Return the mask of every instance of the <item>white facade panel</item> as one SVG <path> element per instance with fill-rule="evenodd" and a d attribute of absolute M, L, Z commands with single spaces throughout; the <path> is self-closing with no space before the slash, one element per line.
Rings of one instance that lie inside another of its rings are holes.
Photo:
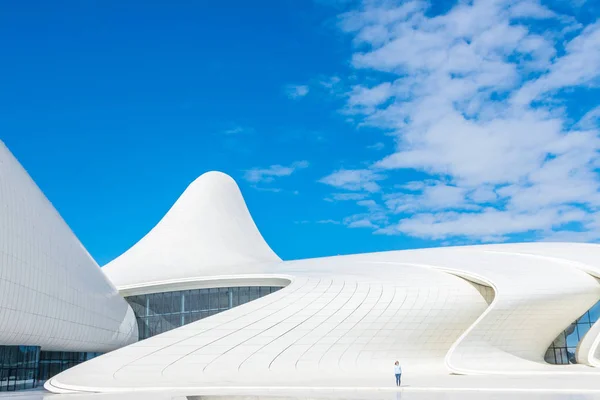
<path fill-rule="evenodd" d="M 137 338 L 137 329 L 133 312 L 53 207 L 6 147 L 0 141 L 0 345 L 39 345 L 43 350 L 100 352 L 112 350 L 134 342 Z"/>

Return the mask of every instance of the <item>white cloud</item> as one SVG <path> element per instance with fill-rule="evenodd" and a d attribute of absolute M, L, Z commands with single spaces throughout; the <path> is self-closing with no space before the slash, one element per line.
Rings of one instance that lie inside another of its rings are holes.
<path fill-rule="evenodd" d="M 526 105 L 550 92 L 576 86 L 599 84 L 600 58 L 600 21 L 586 27 L 581 34 L 565 44 L 566 54 L 555 61 L 549 68 L 549 72 L 537 79 L 529 81 L 519 90 L 515 93 L 513 101 L 520 105 Z"/>
<path fill-rule="evenodd" d="M 368 200 L 363 200 L 357 201 L 357 205 L 368 208 L 369 209 L 379 209 L 379 206 L 375 200 L 370 199 Z"/>
<path fill-rule="evenodd" d="M 321 79 L 318 83 L 319 85 L 331 94 L 338 94 L 343 86 L 341 80 L 338 76 L 333 76 L 323 79 Z"/>
<path fill-rule="evenodd" d="M 371 220 L 367 218 L 362 218 L 364 219 L 360 219 L 352 221 L 348 221 L 347 223 L 347 227 L 352 228 L 378 228 L 378 226 L 374 224 Z"/>
<path fill-rule="evenodd" d="M 538 2 L 532 1 L 521 1 L 517 2 L 508 9 L 510 16 L 516 18 L 536 18 L 540 19 L 555 18 L 559 16 L 556 13 L 546 7 L 542 5 Z"/>
<path fill-rule="evenodd" d="M 257 190 L 260 191 L 276 193 L 281 193 L 283 190 L 280 188 L 265 187 L 261 187 L 254 185 L 252 187 Z"/>
<path fill-rule="evenodd" d="M 388 224 L 388 217 L 385 208 L 372 199 L 364 199 L 356 202 L 356 204 L 366 210 L 366 212 L 361 212 L 343 219 L 343 224 L 350 228 L 365 228 L 378 229 Z"/>
<path fill-rule="evenodd" d="M 388 219 L 384 209 L 377 205 L 362 205 L 368 208 L 367 212 L 355 214 L 348 217 L 343 220 L 344 225 L 350 228 L 363 228 L 380 229 L 388 224 Z"/>
<path fill-rule="evenodd" d="M 424 123 L 428 126 L 418 128 L 407 133 L 410 138 L 410 145 L 376 163 L 377 167 L 386 169 L 409 168 L 419 169 L 435 174 L 449 175 L 462 182 L 472 185 L 487 183 L 503 183 L 517 181 L 542 164 L 552 145 L 557 145 L 563 138 L 561 131 L 561 121 L 553 118 L 544 118 L 537 113 L 527 113 L 519 118 L 515 116 L 509 116 L 488 121 L 476 121 L 466 118 L 454 110 L 443 116 L 432 116 L 431 120 Z M 413 115 L 418 118 L 426 118 L 422 113 L 431 114 L 428 110 L 419 110 Z"/>
<path fill-rule="evenodd" d="M 466 190 L 462 188 L 445 184 L 441 182 L 435 182 L 435 183 L 421 187 L 418 194 L 406 193 L 395 193 L 384 196 L 385 204 L 392 213 L 401 213 L 414 212 L 420 210 L 434 210 L 462 208 L 460 209 L 470 208 L 465 199 Z M 414 189 L 415 185 L 408 185 Z"/>
<path fill-rule="evenodd" d="M 309 93 L 309 87 L 306 85 L 287 85 L 284 91 L 288 98 L 292 99 L 296 99 L 301 98 L 305 96 Z"/>
<path fill-rule="evenodd" d="M 336 201 L 356 201 L 365 199 L 365 198 L 369 195 L 365 193 L 333 193 L 332 195 L 324 199 L 327 201 L 333 202 Z"/>
<path fill-rule="evenodd" d="M 580 120 L 577 125 L 578 128 L 586 130 L 594 130 L 600 123 L 600 105 L 599 105 L 586 113 Z"/>
<path fill-rule="evenodd" d="M 351 170 L 341 169 L 321 179 L 319 182 L 338 188 L 354 191 L 359 191 L 376 192 L 380 190 L 380 186 L 376 182 L 385 179 L 385 176 L 368 169 L 361 169 Z"/>
<path fill-rule="evenodd" d="M 510 234 L 521 233 L 533 231 L 541 231 L 558 227 L 565 223 L 586 219 L 584 211 L 572 208 L 563 209 L 559 208 L 544 209 L 530 213 L 518 213 L 488 208 L 481 212 L 473 213 L 446 212 L 434 213 L 423 213 L 401 220 L 398 224 L 387 227 L 379 232 L 388 234 L 403 233 L 418 237 L 437 239 L 442 239 L 454 236 L 464 236 L 473 239 L 488 237 L 498 238 Z"/>
<path fill-rule="evenodd" d="M 282 177 L 290 175 L 299 169 L 307 168 L 310 164 L 306 161 L 297 161 L 288 166 L 276 165 L 272 165 L 267 168 L 253 168 L 245 171 L 244 178 L 246 181 L 254 183 L 263 182 L 272 182 L 278 177 Z"/>
<path fill-rule="evenodd" d="M 330 219 L 326 219 L 328 220 L 320 220 L 316 222 L 319 224 L 329 224 L 338 225 L 341 223 L 338 221 Z"/>
<path fill-rule="evenodd" d="M 374 107 L 386 102 L 393 95 L 392 86 L 389 82 L 385 82 L 370 88 L 359 85 L 353 87 L 348 99 L 348 106 L 356 111 L 365 110 L 370 110 Z"/>
<path fill-rule="evenodd" d="M 367 213 L 358 214 L 344 223 L 377 227 L 377 233 L 402 234 L 433 239 L 501 240 L 513 234 L 527 234 L 534 238 L 569 236 L 597 240 L 600 236 L 600 224 L 595 216 L 600 209 L 600 105 L 581 102 L 578 123 L 563 102 L 579 89 L 599 91 L 600 85 L 600 21 L 585 25 L 537 0 L 476 0 L 458 3 L 442 15 L 431 14 L 427 1 L 378 1 L 364 0 L 357 9 L 340 15 L 340 28 L 353 39 L 355 49 L 351 59 L 353 75 L 364 77 L 364 82 L 356 81 L 341 112 L 353 113 L 359 124 L 379 128 L 396 138 L 396 150 L 362 170 L 339 170 L 322 179 L 323 183 L 350 190 L 384 193 L 379 197 L 368 200 Z M 393 190 L 381 189 L 379 182 L 396 171 L 409 169 L 430 176 L 426 182 L 407 182 Z"/>
<path fill-rule="evenodd" d="M 479 204 L 484 204 L 494 202 L 498 199 L 498 195 L 495 190 L 493 186 L 479 186 L 471 191 L 467 195 L 468 199 L 474 203 Z"/>

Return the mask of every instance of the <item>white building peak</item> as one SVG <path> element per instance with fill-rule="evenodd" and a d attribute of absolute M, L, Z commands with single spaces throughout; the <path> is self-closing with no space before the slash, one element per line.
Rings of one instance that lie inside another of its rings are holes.
<path fill-rule="evenodd" d="M 221 172 L 213 171 L 204 174 L 191 183 L 158 224 L 135 245 L 123 254 L 102 268 L 117 287 L 127 287 L 194 277 L 254 272 L 259 272 L 264 264 L 281 261 L 264 240 L 252 218 L 237 184 L 231 177 Z"/>

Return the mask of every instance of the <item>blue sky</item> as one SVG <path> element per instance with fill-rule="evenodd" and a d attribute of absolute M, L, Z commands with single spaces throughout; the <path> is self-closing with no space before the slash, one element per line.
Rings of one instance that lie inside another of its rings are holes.
<path fill-rule="evenodd" d="M 129 248 L 155 224 L 189 183 L 205 171 L 220 170 L 232 175 L 239 184 L 256 223 L 270 245 L 284 259 L 441 245 L 526 240 L 563 240 L 596 241 L 600 238 L 598 154 L 600 118 L 600 8 L 597 1 L 490 0 L 466 2 L 305 0 L 270 1 L 177 2 L 4 2 L 0 14 L 1 49 L 0 135 L 98 262 L 103 265 Z"/>

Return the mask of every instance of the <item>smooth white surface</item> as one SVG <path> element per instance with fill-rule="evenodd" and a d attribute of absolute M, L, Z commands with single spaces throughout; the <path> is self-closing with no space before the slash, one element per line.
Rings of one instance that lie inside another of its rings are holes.
<path fill-rule="evenodd" d="M 594 274 L 599 270 L 600 246 L 562 243 L 455 247 L 353 255 L 278 263 L 255 230 L 235 183 L 221 174 L 212 173 L 207 186 L 202 177 L 183 194 L 182 199 L 213 199 L 173 207 L 166 218 L 179 223 L 160 223 L 149 235 L 112 264 L 106 272 L 123 291 L 165 291 L 185 287 L 218 285 L 227 280 L 243 285 L 260 284 L 261 279 L 285 278 L 291 283 L 278 292 L 230 310 L 140 342 L 98 358 L 60 374 L 47 383 L 48 390 L 106 391 L 222 387 L 275 387 L 384 386 L 393 376 L 393 361 L 400 360 L 405 376 L 435 378 L 449 373 L 514 375 L 543 374 L 570 376 L 596 374 L 597 370 L 584 366 L 558 366 L 545 364 L 543 356 L 557 335 L 600 299 L 600 285 Z M 217 229 L 216 222 L 187 226 L 185 216 L 189 213 L 196 224 L 217 205 L 227 205 L 213 214 L 245 221 L 238 229 L 235 224 L 226 224 L 228 231 L 218 231 L 228 242 L 208 253 L 201 243 L 212 243 L 205 229 Z M 244 231 L 254 232 L 252 250 L 243 243 Z M 236 201 L 228 202 L 221 196 L 232 196 Z M 149 276 L 141 273 L 146 265 Z"/>
<path fill-rule="evenodd" d="M 401 252 L 402 259 L 407 262 L 439 269 L 465 277 L 486 281 L 496 294 L 490 306 L 473 325 L 462 336 L 448 353 L 446 363 L 450 371 L 456 373 L 543 373 L 565 370 L 559 366 L 544 363 L 544 354 L 554 339 L 571 323 L 597 302 L 600 297 L 600 287 L 596 279 L 574 265 L 572 261 L 512 252 L 510 245 L 494 245 L 433 249 Z M 586 247 L 600 256 L 600 246 Z M 533 243 L 526 246 L 535 248 L 538 244 Z M 583 249 L 574 248 L 576 253 Z M 564 244 L 552 244 L 559 247 Z"/>
<path fill-rule="evenodd" d="M 137 325 L 132 311 L 49 202 L 7 148 L 0 141 L 0 345 L 39 345 L 44 350 L 87 351 L 108 351 L 137 341 Z"/>
<path fill-rule="evenodd" d="M 220 172 L 207 172 L 191 183 L 169 211 L 155 227 L 135 245 L 122 255 L 102 268 L 105 273 L 115 285 L 122 287 L 130 285 L 150 284 L 167 280 L 182 279 L 193 277 L 242 273 L 250 273 L 260 269 L 261 264 L 280 261 L 279 257 L 272 251 L 259 232 L 247 208 L 238 186 L 232 178 Z"/>

